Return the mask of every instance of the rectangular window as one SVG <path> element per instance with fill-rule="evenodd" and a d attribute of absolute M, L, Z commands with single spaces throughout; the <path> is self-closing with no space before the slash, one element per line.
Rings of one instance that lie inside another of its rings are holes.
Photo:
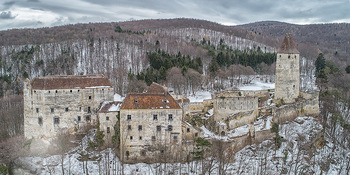
<path fill-rule="evenodd" d="M 92 108 L 88 107 L 88 113 L 91 113 L 91 109 Z"/>
<path fill-rule="evenodd" d="M 142 136 L 139 136 L 139 140 L 142 140 Z"/>
<path fill-rule="evenodd" d="M 155 141 L 156 139 L 156 137 L 154 136 L 152 136 L 152 141 Z"/>
<path fill-rule="evenodd" d="M 36 113 L 39 113 L 39 108 L 36 108 Z"/>
<path fill-rule="evenodd" d="M 109 117 L 107 115 L 106 118 L 107 122 L 109 119 Z"/>
<path fill-rule="evenodd" d="M 161 131 L 161 126 L 159 125 L 156 126 L 157 131 Z"/>
<path fill-rule="evenodd" d="M 127 115 L 127 120 L 131 120 L 131 115 Z"/>
<path fill-rule="evenodd" d="M 139 131 L 142 131 L 142 125 L 139 125 L 138 128 Z"/>
<path fill-rule="evenodd" d="M 131 130 L 131 125 L 128 125 L 128 130 Z"/>
<path fill-rule="evenodd" d="M 93 98 L 90 96 L 87 98 L 90 100 Z"/>
<path fill-rule="evenodd" d="M 133 140 L 133 136 L 130 136 L 130 140 Z"/>
<path fill-rule="evenodd" d="M 187 128 L 187 132 L 190 132 L 190 128 Z"/>
<path fill-rule="evenodd" d="M 78 116 L 77 119 L 80 123 L 81 120 L 81 116 Z"/>
<path fill-rule="evenodd" d="M 174 142 L 177 142 L 178 140 L 178 136 L 174 136 L 173 138 Z"/>
<path fill-rule="evenodd" d="M 168 115 L 168 120 L 171 121 L 173 120 L 173 115 L 171 114 Z"/>
<path fill-rule="evenodd" d="M 66 109 L 65 107 L 65 111 L 68 112 L 69 110 L 68 106 Z"/>
<path fill-rule="evenodd" d="M 198 133 L 195 133 L 195 137 L 198 137 Z"/>
<path fill-rule="evenodd" d="M 90 121 L 91 119 L 89 114 L 87 117 L 86 115 L 86 121 Z"/>
<path fill-rule="evenodd" d="M 54 113 L 54 108 L 49 109 L 51 110 L 51 113 Z"/>
<path fill-rule="evenodd" d="M 172 131 L 173 129 L 172 125 L 168 125 L 168 131 Z"/>
<path fill-rule="evenodd" d="M 39 117 L 38 120 L 38 124 L 41 126 L 43 122 L 41 117 Z"/>
<path fill-rule="evenodd" d="M 153 115 L 153 120 L 157 120 L 157 115 Z"/>
<path fill-rule="evenodd" d="M 110 127 L 107 127 L 107 133 L 110 133 Z"/>
<path fill-rule="evenodd" d="M 54 119 L 54 124 L 59 124 L 59 119 L 60 118 L 56 117 Z"/>

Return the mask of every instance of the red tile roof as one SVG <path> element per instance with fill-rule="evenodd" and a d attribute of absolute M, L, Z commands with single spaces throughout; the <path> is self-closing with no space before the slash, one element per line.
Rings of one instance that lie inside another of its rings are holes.
<path fill-rule="evenodd" d="M 288 32 L 285 36 L 285 37 L 279 50 L 278 53 L 290 54 L 294 54 L 294 53 L 298 54 L 300 52 L 296 49 L 296 45 L 293 39 L 291 34 L 289 33 Z"/>
<path fill-rule="evenodd" d="M 167 92 L 166 87 L 164 87 L 156 83 L 152 83 L 152 85 L 151 85 L 146 93 L 136 93 L 128 94 L 124 100 L 123 105 L 122 103 L 121 109 L 182 109 L 179 105 L 171 95 Z"/>
<path fill-rule="evenodd" d="M 92 88 L 97 87 L 101 87 L 105 86 L 108 87 L 112 87 L 112 85 L 108 78 L 101 74 L 97 74 L 95 75 L 58 75 L 42 77 L 38 77 L 34 78 L 31 82 L 31 85 L 32 89 L 46 90 L 55 89 L 65 89 L 82 88 L 86 88 L 90 87 Z"/>

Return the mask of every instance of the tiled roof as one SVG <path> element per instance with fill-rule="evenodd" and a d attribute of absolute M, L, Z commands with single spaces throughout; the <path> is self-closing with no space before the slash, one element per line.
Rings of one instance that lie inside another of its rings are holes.
<path fill-rule="evenodd" d="M 120 110 L 120 105 L 123 103 L 118 101 L 112 101 L 114 102 L 110 101 L 112 102 L 107 102 L 102 105 L 100 110 L 98 111 L 101 113 L 115 112 Z"/>
<path fill-rule="evenodd" d="M 66 75 L 60 76 L 56 75 L 54 76 L 38 77 L 34 78 L 31 82 L 31 85 L 32 89 L 46 90 L 55 89 L 64 89 L 83 88 L 87 88 L 108 87 L 112 87 L 112 85 L 108 78 L 101 74 L 98 74 L 94 75 Z"/>
<path fill-rule="evenodd" d="M 166 91 L 166 87 L 164 87 L 156 83 L 152 83 L 147 92 L 148 93 L 136 93 L 128 94 L 124 100 L 123 105 L 122 103 L 121 109 L 182 109 L 179 105 L 171 95 Z"/>
<path fill-rule="evenodd" d="M 296 45 L 293 39 L 291 34 L 289 33 L 288 32 L 285 36 L 285 37 L 279 50 L 278 53 L 290 54 L 294 54 L 294 53 L 298 54 L 300 52 L 296 49 Z"/>

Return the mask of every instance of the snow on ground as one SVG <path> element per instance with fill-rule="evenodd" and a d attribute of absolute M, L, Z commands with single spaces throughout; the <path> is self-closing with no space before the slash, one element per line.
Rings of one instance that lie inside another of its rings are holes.
<path fill-rule="evenodd" d="M 251 84 L 247 85 L 243 85 L 239 87 L 237 87 L 241 90 L 261 90 L 274 89 L 275 87 L 275 83 L 267 83 L 263 82 L 258 79 L 254 79 Z"/>
<path fill-rule="evenodd" d="M 202 102 L 206 99 L 212 99 L 211 93 L 208 91 L 198 91 L 197 90 L 196 95 L 192 95 L 188 97 L 190 100 L 190 102 Z"/>

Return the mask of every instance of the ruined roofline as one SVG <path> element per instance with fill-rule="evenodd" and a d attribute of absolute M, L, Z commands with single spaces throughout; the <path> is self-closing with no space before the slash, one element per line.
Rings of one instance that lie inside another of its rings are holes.
<path fill-rule="evenodd" d="M 36 77 L 30 82 L 32 89 L 41 90 L 66 89 L 75 89 L 80 88 L 78 89 L 93 88 L 108 88 L 112 87 L 112 85 L 108 78 L 106 77 L 102 74 L 93 74 L 89 75 L 53 75 L 42 77 Z"/>
<path fill-rule="evenodd" d="M 297 50 L 296 45 L 292 37 L 292 34 L 290 33 L 286 33 L 286 34 L 280 48 L 279 47 L 278 53 L 283 54 L 298 54 L 301 53 Z"/>

